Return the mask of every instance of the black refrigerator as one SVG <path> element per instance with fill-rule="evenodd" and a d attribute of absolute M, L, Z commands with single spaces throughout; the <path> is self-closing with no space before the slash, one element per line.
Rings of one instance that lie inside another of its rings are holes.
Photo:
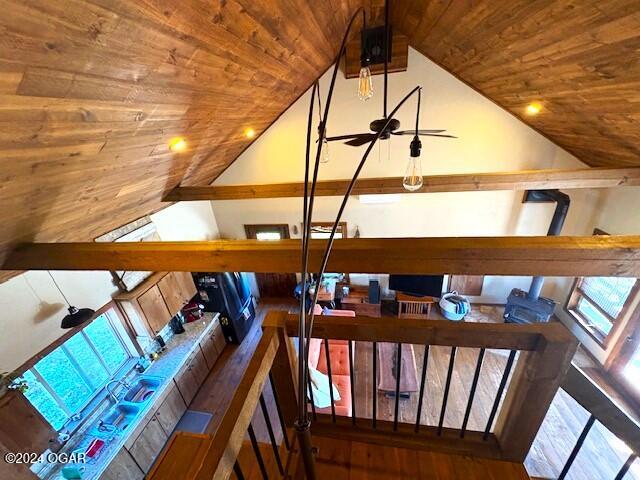
<path fill-rule="evenodd" d="M 220 323 L 227 342 L 231 343 L 240 344 L 250 330 L 255 317 L 255 310 L 248 280 L 246 274 L 238 272 L 209 272 L 194 274 L 200 301 L 206 312 L 220 312 Z"/>

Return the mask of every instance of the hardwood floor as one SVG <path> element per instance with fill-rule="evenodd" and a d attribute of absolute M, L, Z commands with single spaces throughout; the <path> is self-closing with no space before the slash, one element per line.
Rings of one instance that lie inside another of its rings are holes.
<path fill-rule="evenodd" d="M 344 480 L 410 479 L 447 480 L 455 479 L 474 480 L 526 480 L 530 478 L 522 464 L 474 458 L 456 455 L 405 449 L 388 446 L 383 446 L 324 437 L 314 436 L 313 440 L 318 449 L 316 464 L 316 469 L 319 479 Z"/>
<path fill-rule="evenodd" d="M 564 392 L 560 391 L 556 397 L 525 463 L 528 473 L 535 477 L 557 478 L 588 417 L 588 413 Z M 294 305 L 290 300 L 263 300 L 258 311 L 258 318 L 249 335 L 240 346 L 229 345 L 196 396 L 189 408 L 215 414 L 206 432 L 214 433 L 261 335 L 260 327 L 265 314 L 270 309 L 288 309 Z M 588 480 L 613 479 L 627 457 L 630 450 L 596 422 L 567 476 L 566 480 Z M 505 365 L 508 351 L 487 350 L 468 426 L 472 430 L 483 430 Z M 460 428 L 478 355 L 478 349 L 459 348 L 456 355 L 455 365 L 444 426 Z M 431 347 L 427 373 L 428 380 L 421 421 L 424 425 L 437 425 L 439 417 L 450 352 L 448 347 Z M 355 351 L 356 414 L 360 418 L 370 418 L 372 405 L 372 365 L 371 344 L 357 341 Z M 331 443 L 321 439 L 320 457 L 323 461 L 321 478 L 340 479 L 381 478 L 376 472 L 368 471 L 361 462 L 366 458 L 373 462 L 366 450 L 366 446 L 358 446 L 356 450 L 355 463 L 350 475 L 339 469 L 340 457 L 344 463 L 346 453 L 330 448 Z M 474 306 L 470 321 L 499 322 L 502 314 L 500 307 Z M 414 423 L 417 409 L 417 393 L 400 402 L 399 421 Z M 265 388 L 265 397 L 277 440 L 281 443 L 282 435 L 269 384 Z M 408 463 L 421 465 L 439 459 L 436 454 L 427 455 L 421 454 L 417 461 L 414 453 L 390 451 L 388 458 L 394 459 L 409 455 Z M 424 478 L 477 478 L 469 476 L 453 476 L 448 469 L 457 468 L 450 460 L 440 459 L 442 463 L 433 469 L 433 476 Z M 378 394 L 378 419 L 393 419 L 394 400 Z M 267 444 L 268 438 L 262 414 L 258 407 L 252 421 L 258 440 Z M 424 346 L 416 344 L 415 349 L 417 374 L 421 376 Z M 637 461 L 623 479 L 640 479 L 640 461 Z M 256 473 L 252 452 L 244 452 L 240 460 Z M 264 452 L 265 462 L 273 463 L 273 453 L 268 445 Z M 421 478 L 411 475 L 412 470 L 400 470 L 398 478 Z M 520 477 L 496 476 L 492 477 L 487 474 L 484 478 L 516 478 Z M 460 469 L 471 468 L 465 462 L 459 464 Z"/>

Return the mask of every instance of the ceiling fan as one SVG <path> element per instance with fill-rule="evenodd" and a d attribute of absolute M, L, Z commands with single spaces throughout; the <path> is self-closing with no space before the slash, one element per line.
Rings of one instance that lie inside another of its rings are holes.
<path fill-rule="evenodd" d="M 335 141 L 346 140 L 344 144 L 356 147 L 364 145 L 370 142 L 381 132 L 380 139 L 388 139 L 393 135 L 429 136 L 435 137 L 458 138 L 449 134 L 444 129 L 428 130 L 422 129 L 400 130 L 400 122 L 395 118 L 391 120 L 386 128 L 387 120 L 388 63 L 391 51 L 391 37 L 389 23 L 389 0 L 385 4 L 385 22 L 383 34 L 379 35 L 380 29 L 363 29 L 361 60 L 361 69 L 359 83 L 359 97 L 365 101 L 372 96 L 371 75 L 369 67 L 372 56 L 384 57 L 384 83 L 383 118 L 374 120 L 369 125 L 371 132 L 326 137 L 325 141 Z M 368 33 L 378 42 L 372 48 L 368 46 L 365 38 Z"/>

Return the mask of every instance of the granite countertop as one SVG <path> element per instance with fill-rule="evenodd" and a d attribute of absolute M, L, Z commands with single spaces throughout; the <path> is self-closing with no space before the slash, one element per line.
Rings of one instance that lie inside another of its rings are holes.
<path fill-rule="evenodd" d="M 102 438 L 106 444 L 97 457 L 90 459 L 84 464 L 78 464 L 83 468 L 82 475 L 83 480 L 90 480 L 97 479 L 102 474 L 131 437 L 142 428 L 142 423 L 147 415 L 159 406 L 172 382 L 186 362 L 188 358 L 208 331 L 212 328 L 219 315 L 218 313 L 205 313 L 203 319 L 184 325 L 185 333 L 174 335 L 167 341 L 166 347 L 155 361 L 140 375 L 161 378 L 163 383 L 157 390 L 152 400 L 142 408 L 133 422 L 127 427 L 126 431 L 111 435 L 105 433 L 103 437 L 94 434 L 95 428 L 104 412 L 112 406 L 110 403 L 95 413 L 89 421 L 78 431 L 61 451 L 66 453 L 77 452 L 84 452 L 94 438 Z M 63 479 L 62 470 L 63 464 L 57 464 L 42 468 L 39 474 L 40 478 L 51 480 Z"/>

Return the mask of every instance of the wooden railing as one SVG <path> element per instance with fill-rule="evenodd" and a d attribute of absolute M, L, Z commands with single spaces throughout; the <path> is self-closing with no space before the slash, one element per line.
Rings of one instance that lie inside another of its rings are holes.
<path fill-rule="evenodd" d="M 282 329 L 272 328 L 265 328 L 255 351 L 215 434 L 211 435 L 178 432 L 173 435 L 161 456 L 147 477 L 154 480 L 215 480 L 227 479 L 233 471 L 239 479 L 245 478 L 237 461 L 238 455 L 248 434 L 263 478 L 269 478 L 251 423 L 255 411 L 260 404 L 269 433 L 280 477 L 284 476 L 284 462 L 280 457 L 273 433 L 272 420 L 268 414 L 263 395 L 264 386 L 269 380 L 276 395 L 276 404 L 284 434 L 287 450 L 291 450 L 285 426 L 285 418 L 290 419 L 290 412 L 295 412 L 295 399 L 293 378 L 288 373 L 291 367 L 282 363 L 283 359 L 293 358 L 287 346 L 283 341 Z"/>
<path fill-rule="evenodd" d="M 312 434 L 385 445 L 445 452 L 477 457 L 523 462 L 560 386 L 636 453 L 640 445 L 638 424 L 618 409 L 604 393 L 570 363 L 578 343 L 567 329 L 559 323 L 524 325 L 453 322 L 390 318 L 346 317 L 315 317 L 313 337 L 325 340 L 348 340 L 351 354 L 356 342 L 383 342 L 452 348 L 438 426 L 420 424 L 420 411 L 416 411 L 416 422 L 404 423 L 397 419 L 399 395 L 395 395 L 396 408 L 394 421 L 376 418 L 375 412 L 363 412 L 365 406 L 353 403 L 350 417 L 313 412 Z M 251 429 L 251 418 L 260 404 L 265 383 L 270 380 L 289 454 L 286 471 L 292 478 L 301 478 L 299 461 L 289 438 L 297 410 L 296 386 L 297 360 L 293 336 L 297 334 L 297 315 L 279 311 L 268 312 L 263 325 L 263 335 L 214 436 L 176 433 L 148 478 L 159 480 L 179 478 L 196 480 L 227 479 L 234 470 L 237 478 L 243 478 L 237 460 L 248 430 L 253 443 L 255 439 Z M 484 352 L 489 349 L 507 350 L 509 354 L 484 430 L 468 430 L 467 423 L 481 371 Z M 467 387 L 468 397 L 464 420 L 457 427 L 443 427 L 448 391 L 455 365 L 455 351 L 460 348 L 478 349 L 478 360 L 472 380 Z M 430 398 L 424 387 L 426 359 L 417 373 L 421 379 L 420 398 Z M 354 366 L 350 355 L 351 383 L 355 386 Z M 327 348 L 328 365 L 332 361 Z"/>
<path fill-rule="evenodd" d="M 560 387 L 582 406 L 590 415 L 559 475 L 557 480 L 563 480 L 569 472 L 574 462 L 595 422 L 599 422 L 619 439 L 624 442 L 631 451 L 630 455 L 620 469 L 615 477 L 616 480 L 623 478 L 632 464 L 640 454 L 640 424 L 627 413 L 578 367 L 571 365 Z"/>

